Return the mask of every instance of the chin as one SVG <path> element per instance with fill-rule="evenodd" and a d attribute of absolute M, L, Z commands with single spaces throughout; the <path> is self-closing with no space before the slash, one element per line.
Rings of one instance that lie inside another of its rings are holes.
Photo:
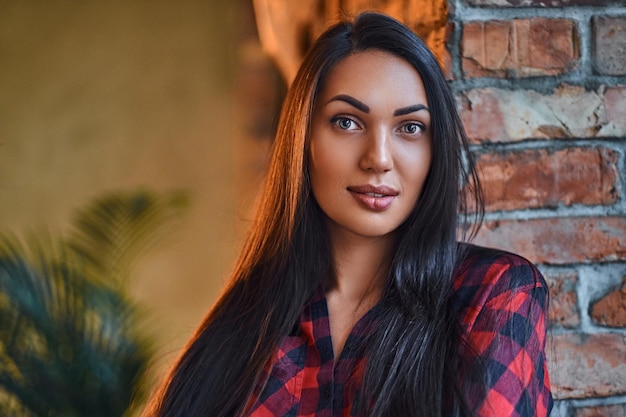
<path fill-rule="evenodd" d="M 373 227 L 369 224 L 368 227 L 356 228 L 350 230 L 355 234 L 365 238 L 379 238 L 388 237 L 394 234 L 398 227 Z"/>

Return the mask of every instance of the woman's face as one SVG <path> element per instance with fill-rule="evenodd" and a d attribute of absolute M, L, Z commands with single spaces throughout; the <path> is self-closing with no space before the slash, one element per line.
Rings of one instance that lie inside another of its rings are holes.
<path fill-rule="evenodd" d="M 366 237 L 386 236 L 398 228 L 406 219 L 416 204 L 428 173 L 431 161 L 431 118 L 424 86 L 418 73 L 407 61 L 386 52 L 371 50 L 349 56 L 336 65 L 328 74 L 324 87 L 318 96 L 312 119 L 310 145 L 310 174 L 313 195 L 328 219 L 330 233 L 346 232 Z"/>

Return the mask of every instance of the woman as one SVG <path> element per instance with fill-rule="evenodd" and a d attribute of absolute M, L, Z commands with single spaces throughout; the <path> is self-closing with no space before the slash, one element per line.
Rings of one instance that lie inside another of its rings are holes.
<path fill-rule="evenodd" d="M 457 233 L 479 223 L 482 201 L 467 143 L 451 94 L 437 62 L 420 39 L 401 23 L 383 15 L 368 13 L 329 29 L 312 47 L 285 99 L 266 180 L 255 222 L 227 288 L 194 335 L 144 415 L 149 416 L 513 416 L 547 416 L 552 403 L 544 354 L 547 296 L 546 284 L 534 265 L 515 255 L 457 243 Z"/>

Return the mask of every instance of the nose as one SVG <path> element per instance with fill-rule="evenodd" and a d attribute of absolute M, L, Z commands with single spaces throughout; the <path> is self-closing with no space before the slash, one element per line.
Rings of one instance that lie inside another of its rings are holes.
<path fill-rule="evenodd" d="M 393 161 L 391 145 L 391 139 L 384 129 L 379 129 L 370 133 L 367 138 L 360 161 L 360 168 L 367 171 L 373 171 L 379 173 L 390 171 L 393 167 Z"/>

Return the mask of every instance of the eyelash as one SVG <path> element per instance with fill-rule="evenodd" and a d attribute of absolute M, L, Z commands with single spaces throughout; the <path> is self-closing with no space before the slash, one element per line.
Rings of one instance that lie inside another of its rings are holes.
<path fill-rule="evenodd" d="M 358 126 L 360 125 L 357 122 L 351 118 L 347 116 L 336 116 L 332 118 L 331 117 L 330 123 L 342 130 L 349 130 L 349 128 L 345 128 L 340 126 L 341 123 L 347 121 Z"/>
<path fill-rule="evenodd" d="M 402 124 L 399 128 L 402 132 L 411 135 L 416 134 L 420 132 L 424 132 L 427 128 L 421 123 L 411 121 L 406 123 Z M 330 119 L 330 123 L 342 130 L 353 130 L 348 127 L 342 127 L 341 124 L 343 122 L 350 122 L 350 123 L 360 127 L 359 123 L 350 117 L 346 116 L 336 116 Z M 405 130 L 410 126 L 415 126 L 416 130 L 412 132 Z"/>
<path fill-rule="evenodd" d="M 420 123 L 414 122 L 409 122 L 400 126 L 400 130 L 401 128 L 405 133 L 412 134 L 416 134 L 416 133 L 425 131 L 426 129 L 424 125 Z M 408 132 L 404 129 L 408 126 L 415 126 L 416 130 L 413 132 Z"/>

